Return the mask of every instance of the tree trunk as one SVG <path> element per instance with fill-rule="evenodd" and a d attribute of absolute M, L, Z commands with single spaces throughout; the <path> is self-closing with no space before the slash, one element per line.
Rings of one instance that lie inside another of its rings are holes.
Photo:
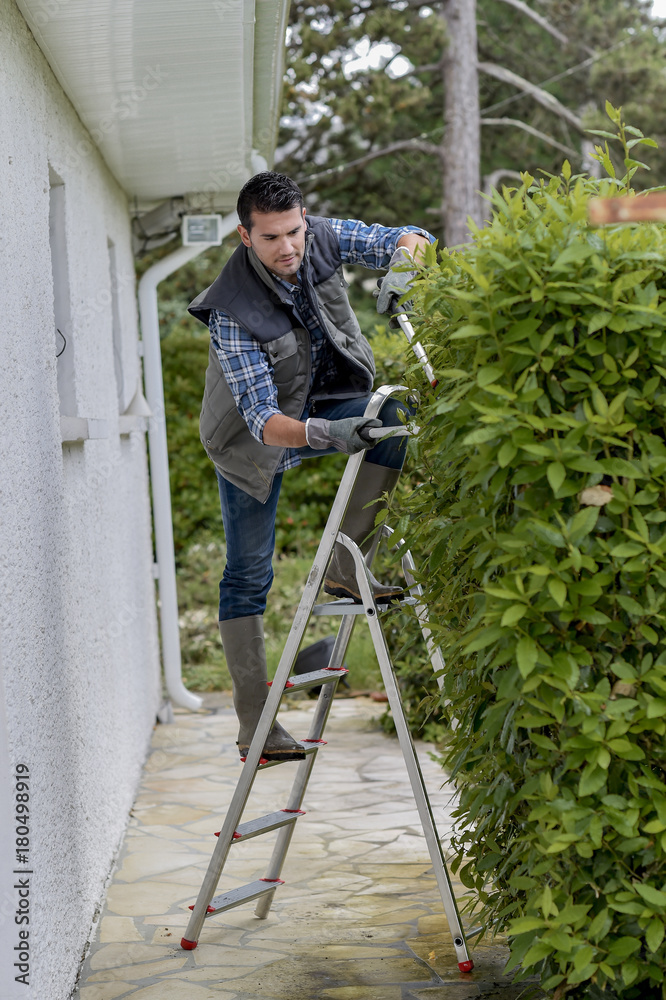
<path fill-rule="evenodd" d="M 470 241 L 467 219 L 469 215 L 479 225 L 481 220 L 480 186 L 480 122 L 477 59 L 476 0 L 443 0 L 442 11 L 447 26 L 448 44 L 443 56 L 445 95 L 445 130 L 440 150 L 443 172 L 443 191 L 442 212 L 445 242 L 448 247 Z"/>

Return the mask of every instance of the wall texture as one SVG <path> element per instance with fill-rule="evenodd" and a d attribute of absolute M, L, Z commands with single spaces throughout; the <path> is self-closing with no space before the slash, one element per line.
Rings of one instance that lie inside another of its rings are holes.
<path fill-rule="evenodd" d="M 22 986 L 14 993 L 13 970 L 0 967 L 0 996 L 68 999 L 106 879 L 123 834 L 160 699 L 159 662 L 155 610 L 145 436 L 139 429 L 120 435 L 118 415 L 134 393 L 140 370 L 127 199 L 108 171 L 34 41 L 13 0 L 0 0 L 0 415 L 0 680 L 7 700 L 0 726 L 12 766 L 26 764 L 30 774 L 30 993 Z M 56 266 L 68 276 L 67 302 L 70 319 L 66 349 L 72 376 L 73 415 L 107 422 L 98 439 L 62 444 L 56 353 L 64 342 L 56 335 L 49 221 L 50 184 L 59 184 L 66 255 Z M 14 918 L 14 843 L 0 851 L 0 935 L 4 941 L 18 933 Z M 116 266 L 115 348 L 111 269 Z M 0 813 L 13 807 L 11 801 L 0 803 Z"/>

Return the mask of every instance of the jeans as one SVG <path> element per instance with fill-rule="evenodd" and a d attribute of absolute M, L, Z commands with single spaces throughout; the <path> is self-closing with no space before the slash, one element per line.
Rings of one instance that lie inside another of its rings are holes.
<path fill-rule="evenodd" d="M 263 614 L 273 579 L 272 559 L 275 543 L 275 521 L 283 473 L 276 474 L 268 500 L 262 503 L 232 484 L 217 472 L 222 515 L 227 549 L 227 559 L 220 585 L 219 621 Z M 331 400 L 310 404 L 310 415 L 327 419 L 340 419 L 344 417 L 363 415 L 370 395 L 343 400 Z M 400 470 L 403 464 L 406 450 L 406 437 L 386 439 L 366 452 L 365 460 L 372 464 Z M 407 411 L 404 405 L 389 397 L 382 409 L 380 418 L 385 425 L 399 424 L 398 411 Z M 314 450 L 307 446 L 298 450 L 302 458 L 316 457 L 336 451 Z"/>

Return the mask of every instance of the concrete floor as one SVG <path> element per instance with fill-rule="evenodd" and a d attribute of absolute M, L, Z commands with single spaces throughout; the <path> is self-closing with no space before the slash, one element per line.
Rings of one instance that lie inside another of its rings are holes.
<path fill-rule="evenodd" d="M 508 954 L 501 943 L 473 945 L 474 973 L 459 973 L 398 742 L 384 734 L 376 722 L 384 707 L 368 699 L 336 699 L 326 734 L 329 744 L 320 751 L 304 806 L 308 814 L 297 823 L 283 878 L 268 919 L 258 920 L 250 903 L 207 920 L 195 951 L 182 951 L 179 944 L 214 846 L 214 830 L 219 830 L 239 773 L 235 718 L 227 696 L 208 696 L 203 714 L 176 711 L 174 724 L 158 726 L 118 863 L 75 996 L 76 1000 L 359 1000 L 465 1000 L 472 997 L 518 998 L 523 988 L 511 985 L 500 975 Z M 237 845 L 220 882 L 220 890 L 262 877 L 275 833 Z M 259 773 L 244 819 L 283 807 L 293 776 L 293 763 Z M 423 744 L 418 749 L 438 828 L 445 843 L 451 829 L 452 792 Z M 300 700 L 282 708 L 280 719 L 299 738 L 307 733 L 314 702 Z M 455 883 L 457 896 L 465 891 Z"/>

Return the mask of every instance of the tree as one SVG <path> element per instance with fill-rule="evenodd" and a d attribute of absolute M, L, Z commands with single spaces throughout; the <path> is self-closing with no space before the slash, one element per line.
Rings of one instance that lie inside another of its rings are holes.
<path fill-rule="evenodd" d="M 468 236 L 467 217 L 471 216 L 477 225 L 481 220 L 480 187 L 480 129 L 476 15 L 476 0 L 443 0 L 442 11 L 447 31 L 447 42 L 442 53 L 441 68 L 444 86 L 445 106 L 444 114 L 445 124 L 439 151 L 442 168 L 442 216 L 445 228 L 445 244 L 449 246 L 464 242 Z"/>
<path fill-rule="evenodd" d="M 477 9 L 478 101 L 474 89 L 474 0 L 449 0 L 429 5 L 421 0 L 342 0 L 337 4 L 294 2 L 292 6 L 280 167 L 301 180 L 311 206 L 325 212 L 366 216 L 390 223 L 411 220 L 438 230 L 437 218 L 443 219 L 446 244 L 459 242 L 461 205 L 474 207 L 474 193 L 481 185 L 476 167 L 474 107 L 481 107 L 480 169 L 487 186 L 521 170 L 557 172 L 566 156 L 578 167 L 585 157 L 583 126 L 601 123 L 606 98 L 621 106 L 638 126 L 658 139 L 662 131 L 661 76 L 664 58 L 662 35 L 650 18 L 648 0 L 546 0 L 529 6 L 521 0 L 479 0 Z M 648 159 L 666 179 L 664 153 Z"/>

